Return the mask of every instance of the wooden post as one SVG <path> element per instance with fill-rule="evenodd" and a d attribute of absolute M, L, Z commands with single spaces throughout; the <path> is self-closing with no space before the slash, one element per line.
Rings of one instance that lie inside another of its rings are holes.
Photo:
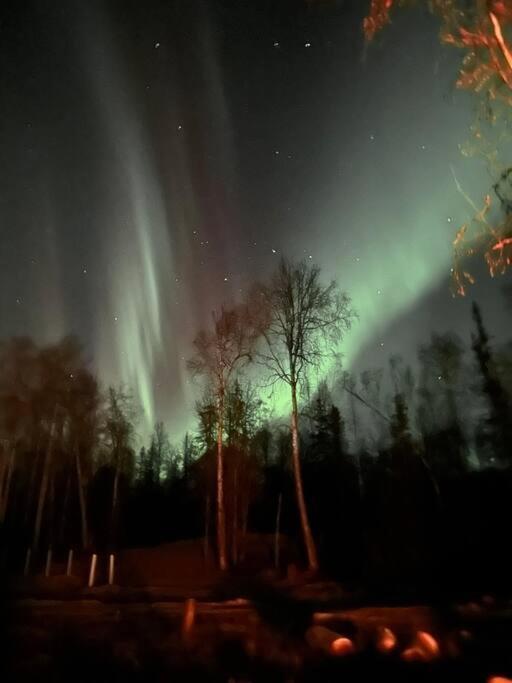
<path fill-rule="evenodd" d="M 97 558 L 97 554 L 93 554 L 91 558 L 91 562 L 88 583 L 88 587 L 91 588 L 94 586 L 96 570 Z"/>
<path fill-rule="evenodd" d="M 195 599 L 191 598 L 185 601 L 182 626 L 182 637 L 184 642 L 188 643 L 190 640 L 195 621 L 196 605 Z"/>
<path fill-rule="evenodd" d="M 31 555 L 31 549 L 30 546 L 27 550 L 25 559 L 24 570 L 24 574 L 23 572 L 24 577 L 27 577 L 29 572 Z"/>
<path fill-rule="evenodd" d="M 51 568 L 52 554 L 52 550 L 50 545 L 48 548 L 46 561 L 45 570 L 45 576 L 47 579 L 50 575 Z"/>
<path fill-rule="evenodd" d="M 70 549 L 68 553 L 67 565 L 66 570 L 66 576 L 71 576 L 72 574 L 73 553 L 73 549 Z"/>
<path fill-rule="evenodd" d="M 114 554 L 110 554 L 109 557 L 109 564 L 108 579 L 108 583 L 111 587 L 114 583 L 114 571 L 115 563 Z"/>

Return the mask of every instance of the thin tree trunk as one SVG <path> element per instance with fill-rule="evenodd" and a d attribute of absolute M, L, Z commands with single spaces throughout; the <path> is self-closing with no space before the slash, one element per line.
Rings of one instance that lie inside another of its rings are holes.
<path fill-rule="evenodd" d="M 118 500 L 119 476 L 119 465 L 118 458 L 116 458 L 116 466 L 114 479 L 113 486 L 112 498 L 111 519 L 110 540 L 114 544 L 116 528 L 116 523 Z"/>
<path fill-rule="evenodd" d="M 358 450 L 356 459 L 357 461 L 356 467 L 357 469 L 357 481 L 360 499 L 362 500 L 364 493 L 364 484 L 362 468 L 361 459 L 361 454 Z"/>
<path fill-rule="evenodd" d="M 246 542 L 248 523 L 248 519 L 249 505 L 246 501 L 244 508 L 242 524 L 242 535 L 243 541 L 241 555 L 241 559 L 244 560 L 246 551 Z"/>
<path fill-rule="evenodd" d="M 34 507 L 34 500 L 36 488 L 36 483 L 40 457 L 40 451 L 39 449 L 40 443 L 39 437 L 34 453 L 34 462 L 31 468 L 30 478 L 28 484 L 28 490 L 26 498 L 26 502 L 24 522 L 27 527 Z"/>
<path fill-rule="evenodd" d="M 354 397 L 352 394 L 350 402 L 351 404 L 352 420 L 352 424 L 354 443 L 354 448 L 356 448 L 357 436 L 357 421 L 355 405 L 354 401 Z"/>
<path fill-rule="evenodd" d="M 0 462 L 0 510 L 3 506 L 4 488 L 4 482 L 6 473 L 7 465 L 7 457 L 6 448 L 4 448 Z"/>
<path fill-rule="evenodd" d="M 278 501 L 276 517 L 275 535 L 274 552 L 274 559 L 275 569 L 278 570 L 279 568 L 280 554 L 280 524 L 282 501 L 282 493 L 280 493 L 278 497 Z"/>
<path fill-rule="evenodd" d="M 39 543 L 43 511 L 49 482 L 49 473 L 52 454 L 54 437 L 56 416 L 54 416 L 50 433 L 48 444 L 46 449 L 38 501 L 35 520 L 32 547 L 35 552 Z"/>
<path fill-rule="evenodd" d="M 59 536 L 59 542 L 62 544 L 64 540 L 66 523 L 67 519 L 68 507 L 71 484 L 71 472 L 68 468 L 68 474 L 67 472 L 65 491 L 60 523 Z"/>
<path fill-rule="evenodd" d="M 224 402 L 223 395 L 219 397 L 218 416 L 217 441 L 216 483 L 217 485 L 217 540 L 219 567 L 224 572 L 227 568 L 226 535 L 225 513 L 224 498 L 224 470 L 223 447 L 223 424 Z"/>
<path fill-rule="evenodd" d="M 81 525 L 82 547 L 84 550 L 88 545 L 88 537 L 87 514 L 84 490 L 83 478 L 81 466 L 78 446 L 75 446 L 75 461 L 77 478 Z"/>
<path fill-rule="evenodd" d="M 291 388 L 292 392 L 292 418 L 291 422 L 292 442 L 292 458 L 297 502 L 301 523 L 308 562 L 309 569 L 315 573 L 319 567 L 316 547 L 310 526 L 304 494 L 301 469 L 298 424 L 298 412 L 296 390 L 294 383 Z"/>
<path fill-rule="evenodd" d="M 238 511 L 238 465 L 235 463 L 234 474 L 233 506 L 232 535 L 232 554 L 233 564 L 236 565 L 238 560 L 238 549 L 237 545 L 238 529 L 238 522 L 239 518 Z"/>
<path fill-rule="evenodd" d="M 210 512 L 210 496 L 206 496 L 205 511 L 205 520 L 204 543 L 204 556 L 206 561 L 208 560 L 209 550 L 209 534 Z"/>
<path fill-rule="evenodd" d="M 11 481 L 14 465 L 14 460 L 15 450 L 14 445 L 10 451 L 6 474 L 4 475 L 6 480 L 2 482 L 3 488 L 1 498 L 0 521 L 2 523 L 5 519 L 8 503 L 9 498 Z"/>
<path fill-rule="evenodd" d="M 49 548 L 53 545 L 55 538 L 55 474 L 50 468 L 49 479 L 49 488 L 48 511 L 48 515 L 47 515 L 49 522 Z"/>

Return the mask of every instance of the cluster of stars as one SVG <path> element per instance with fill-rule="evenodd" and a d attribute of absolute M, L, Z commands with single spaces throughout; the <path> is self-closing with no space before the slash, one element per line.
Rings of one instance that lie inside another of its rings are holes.
<path fill-rule="evenodd" d="M 273 42 L 273 47 L 275 48 L 279 48 L 280 46 L 280 42 L 276 40 L 276 41 Z M 310 48 L 312 44 L 310 44 L 312 43 L 308 41 L 304 43 L 304 47 L 306 48 Z M 156 45 L 155 46 L 156 48 Z"/>
<path fill-rule="evenodd" d="M 373 133 L 372 132 L 369 136 L 369 140 L 370 142 L 374 142 L 376 139 L 376 135 Z M 426 144 L 422 144 L 418 147 L 423 151 L 424 151 L 427 149 L 427 145 Z"/>

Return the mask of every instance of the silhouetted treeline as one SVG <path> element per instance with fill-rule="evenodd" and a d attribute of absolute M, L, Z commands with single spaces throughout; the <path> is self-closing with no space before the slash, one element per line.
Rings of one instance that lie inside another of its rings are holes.
<path fill-rule="evenodd" d="M 322 384 L 299 408 L 299 432 L 305 497 L 322 570 L 337 578 L 381 592 L 503 590 L 509 585 L 512 476 L 510 344 L 494 349 L 479 308 L 473 306 L 473 338 L 463 341 L 453 334 L 435 335 L 418 350 L 418 361 L 413 370 L 399 358 L 391 358 L 389 368 L 371 369 L 356 377 L 346 373 L 333 385 Z M 76 340 L 69 338 L 49 347 L 40 347 L 28 339 L 10 339 L 0 346 L 0 517 L 2 522 L 3 560 L 18 570 L 26 549 L 31 547 L 33 563 L 49 548 L 107 548 L 152 545 L 184 538 L 202 538 L 205 554 L 215 552 L 216 457 L 219 432 L 215 397 L 207 388 L 196 406 L 197 430 L 172 446 L 162 423 L 157 424 L 148 443 L 136 445 L 137 409 L 125 388 L 101 390 Z M 290 431 L 287 421 L 272 417 L 254 385 L 241 375 L 225 389 L 221 435 L 224 451 L 224 485 L 227 562 L 236 571 L 252 570 L 244 539 L 250 533 L 289 536 L 305 559 L 293 477 Z M 268 557 L 268 566 L 284 571 L 277 547 Z"/>

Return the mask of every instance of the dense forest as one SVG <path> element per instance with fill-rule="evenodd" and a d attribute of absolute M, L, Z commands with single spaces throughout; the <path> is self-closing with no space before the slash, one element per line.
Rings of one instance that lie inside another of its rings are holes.
<path fill-rule="evenodd" d="M 484 313 L 474 304 L 472 339 L 462 340 L 455 333 L 435 334 L 418 349 L 417 362 L 410 366 L 398 357 L 390 357 L 388 367 L 369 369 L 356 376 L 345 370 L 335 352 L 355 317 L 348 296 L 333 283 L 323 285 L 320 270 L 307 263 L 291 264 L 284 260 L 266 285 L 256 285 L 245 303 L 216 312 L 210 328 L 199 332 L 191 348 L 189 370 L 200 377 L 196 414 L 197 428 L 176 444 L 160 421 L 146 444 L 138 435 L 138 409 L 128 387 L 103 387 L 87 365 L 79 342 L 71 337 L 45 348 L 26 338 L 6 339 L 0 347 L 0 416 L 1 424 L 0 499 L 4 561 L 19 569 L 29 547 L 34 567 L 51 546 L 57 552 L 70 548 L 108 550 L 149 546 L 186 538 L 202 539 L 204 554 L 216 557 L 222 569 L 253 570 L 245 539 L 256 534 L 274 539 L 266 564 L 281 572 L 290 559 L 345 581 L 379 591 L 392 591 L 394 586 L 425 590 L 499 589 L 505 585 L 509 562 L 512 419 L 512 340 L 497 348 L 486 330 Z M 288 415 L 277 415 L 262 398 L 262 387 L 280 384 L 290 393 Z M 328 359 L 330 380 L 313 381 Z"/>

